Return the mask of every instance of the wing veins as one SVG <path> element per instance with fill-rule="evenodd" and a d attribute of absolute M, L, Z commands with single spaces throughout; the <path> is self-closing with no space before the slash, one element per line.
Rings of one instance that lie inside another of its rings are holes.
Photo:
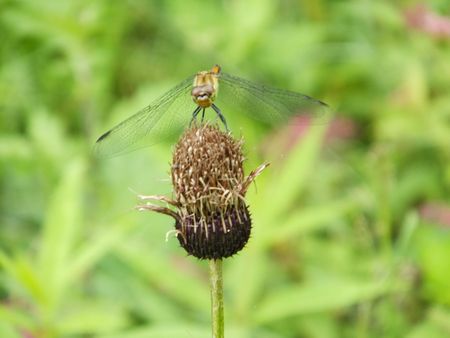
<path fill-rule="evenodd" d="M 124 152 L 127 146 L 137 143 L 140 138 L 147 136 L 151 133 L 157 123 L 184 91 L 187 95 L 187 90 L 192 84 L 193 76 L 189 76 L 170 90 L 130 117 L 120 123 L 99 137 L 94 148 L 96 153 L 101 155 L 105 148 L 107 156 Z M 108 145 L 118 145 L 118 150 L 108 150 Z M 128 144 L 124 144 L 129 140 Z"/>
<path fill-rule="evenodd" d="M 321 112 L 315 111 L 320 107 L 324 108 L 325 110 L 330 107 L 325 103 L 310 96 L 288 90 L 280 89 L 265 85 L 255 83 L 251 81 L 232 75 L 226 73 L 222 73 L 220 79 L 231 88 L 236 94 L 238 91 L 233 89 L 235 87 L 240 87 L 248 94 L 250 94 L 259 100 L 261 104 L 265 105 L 274 110 L 270 115 L 273 118 L 282 120 L 299 113 L 298 110 L 302 110 L 310 108 L 315 112 L 310 115 L 317 117 L 321 117 L 327 113 L 325 111 Z"/>
<path fill-rule="evenodd" d="M 310 96 L 289 90 L 281 89 L 266 85 L 262 84 L 257 84 L 251 81 L 226 73 L 222 73 L 222 79 L 229 83 L 240 83 L 241 87 L 250 91 L 256 91 L 261 93 L 262 96 L 265 93 L 269 93 L 277 96 L 281 98 L 286 97 L 297 99 L 301 102 L 311 102 L 311 104 L 317 104 L 323 106 L 328 107 L 328 105 L 322 101 L 316 99 Z"/>
<path fill-rule="evenodd" d="M 269 113 L 271 117 L 281 120 L 286 119 L 290 115 L 292 115 L 292 113 L 287 105 L 283 102 L 278 100 L 274 100 L 267 97 L 266 92 L 270 92 L 266 89 L 272 88 L 266 86 L 254 84 L 250 81 L 227 74 L 226 73 L 223 79 L 225 83 L 229 85 L 232 91 L 236 93 L 239 92 L 233 87 L 236 87 L 236 83 L 239 83 L 239 87 L 245 90 L 247 94 L 249 94 L 256 98 L 258 102 L 272 110 L 273 111 Z M 242 84 L 245 82 L 246 86 Z M 253 119 L 255 117 L 252 115 Z"/>

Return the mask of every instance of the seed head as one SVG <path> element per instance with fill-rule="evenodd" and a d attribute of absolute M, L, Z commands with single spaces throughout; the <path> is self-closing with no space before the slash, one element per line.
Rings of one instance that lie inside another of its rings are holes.
<path fill-rule="evenodd" d="M 189 254 L 202 259 L 218 259 L 231 256 L 241 250 L 249 239 L 251 228 L 251 217 L 244 199 L 247 190 L 250 184 L 268 165 L 264 163 L 247 177 L 244 176 L 243 163 L 245 159 L 242 152 L 242 140 L 235 140 L 231 135 L 220 130 L 217 126 L 203 124 L 187 129 L 175 146 L 171 168 L 171 175 L 174 192 L 174 201 L 158 196 L 143 196 L 143 199 L 164 201 L 175 207 L 176 211 L 171 209 L 147 204 L 139 207 L 167 214 L 175 218 L 175 226 L 178 239 L 181 245 Z"/>

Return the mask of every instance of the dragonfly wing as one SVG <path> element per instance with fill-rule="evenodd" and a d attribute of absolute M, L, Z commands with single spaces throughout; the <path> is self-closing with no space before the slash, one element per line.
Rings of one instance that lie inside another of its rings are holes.
<path fill-rule="evenodd" d="M 301 116 L 308 117 L 308 119 L 298 119 L 298 121 L 307 120 L 314 123 L 326 123 L 330 116 L 330 107 L 325 103 L 306 95 L 291 91 L 279 89 L 264 85 L 261 85 L 236 76 L 225 73 L 221 73 L 219 79 L 219 83 L 218 104 L 223 101 L 225 105 L 232 105 L 233 110 L 237 109 L 240 113 L 244 114 L 253 119 L 258 120 L 271 125 L 277 124 L 291 120 L 295 116 Z"/>
<path fill-rule="evenodd" d="M 193 76 L 190 76 L 149 105 L 111 129 L 99 137 L 94 147 L 94 153 L 100 157 L 110 157 L 131 151 L 157 143 L 178 133 L 186 126 L 191 117 L 191 113 L 195 109 L 195 105 L 191 99 L 190 92 L 192 86 Z"/>

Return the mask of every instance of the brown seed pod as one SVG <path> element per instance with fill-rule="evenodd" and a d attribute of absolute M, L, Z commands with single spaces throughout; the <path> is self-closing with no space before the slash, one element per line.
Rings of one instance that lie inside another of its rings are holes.
<path fill-rule="evenodd" d="M 177 237 L 181 245 L 189 254 L 202 259 L 218 259 L 231 256 L 241 250 L 249 239 L 251 228 L 251 219 L 244 197 L 251 182 L 266 168 L 267 164 L 262 165 L 247 177 L 244 176 L 243 166 L 242 141 L 236 140 L 228 133 L 221 131 L 218 127 L 207 124 L 188 128 L 175 146 L 171 170 L 171 174 L 175 197 L 173 201 L 161 196 L 140 196 L 144 200 L 154 200 L 165 201 L 177 209 L 175 210 L 149 204 L 138 207 L 142 210 L 151 210 L 170 215 L 177 221 L 175 225 Z"/>

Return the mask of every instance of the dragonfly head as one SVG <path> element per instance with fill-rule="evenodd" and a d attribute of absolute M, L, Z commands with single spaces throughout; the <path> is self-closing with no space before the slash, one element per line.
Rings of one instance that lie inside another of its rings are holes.
<path fill-rule="evenodd" d="M 211 71 L 204 71 L 197 73 L 194 79 L 193 86 L 191 93 L 192 98 L 197 105 L 203 108 L 210 107 L 215 99 L 218 91 L 218 77 L 220 73 L 220 67 L 215 65 Z"/>
<path fill-rule="evenodd" d="M 216 91 L 215 90 L 213 86 L 209 84 L 205 84 L 205 85 L 198 86 L 194 86 L 191 92 L 192 97 L 195 103 L 201 107 L 206 108 L 211 106 L 214 100 Z"/>

